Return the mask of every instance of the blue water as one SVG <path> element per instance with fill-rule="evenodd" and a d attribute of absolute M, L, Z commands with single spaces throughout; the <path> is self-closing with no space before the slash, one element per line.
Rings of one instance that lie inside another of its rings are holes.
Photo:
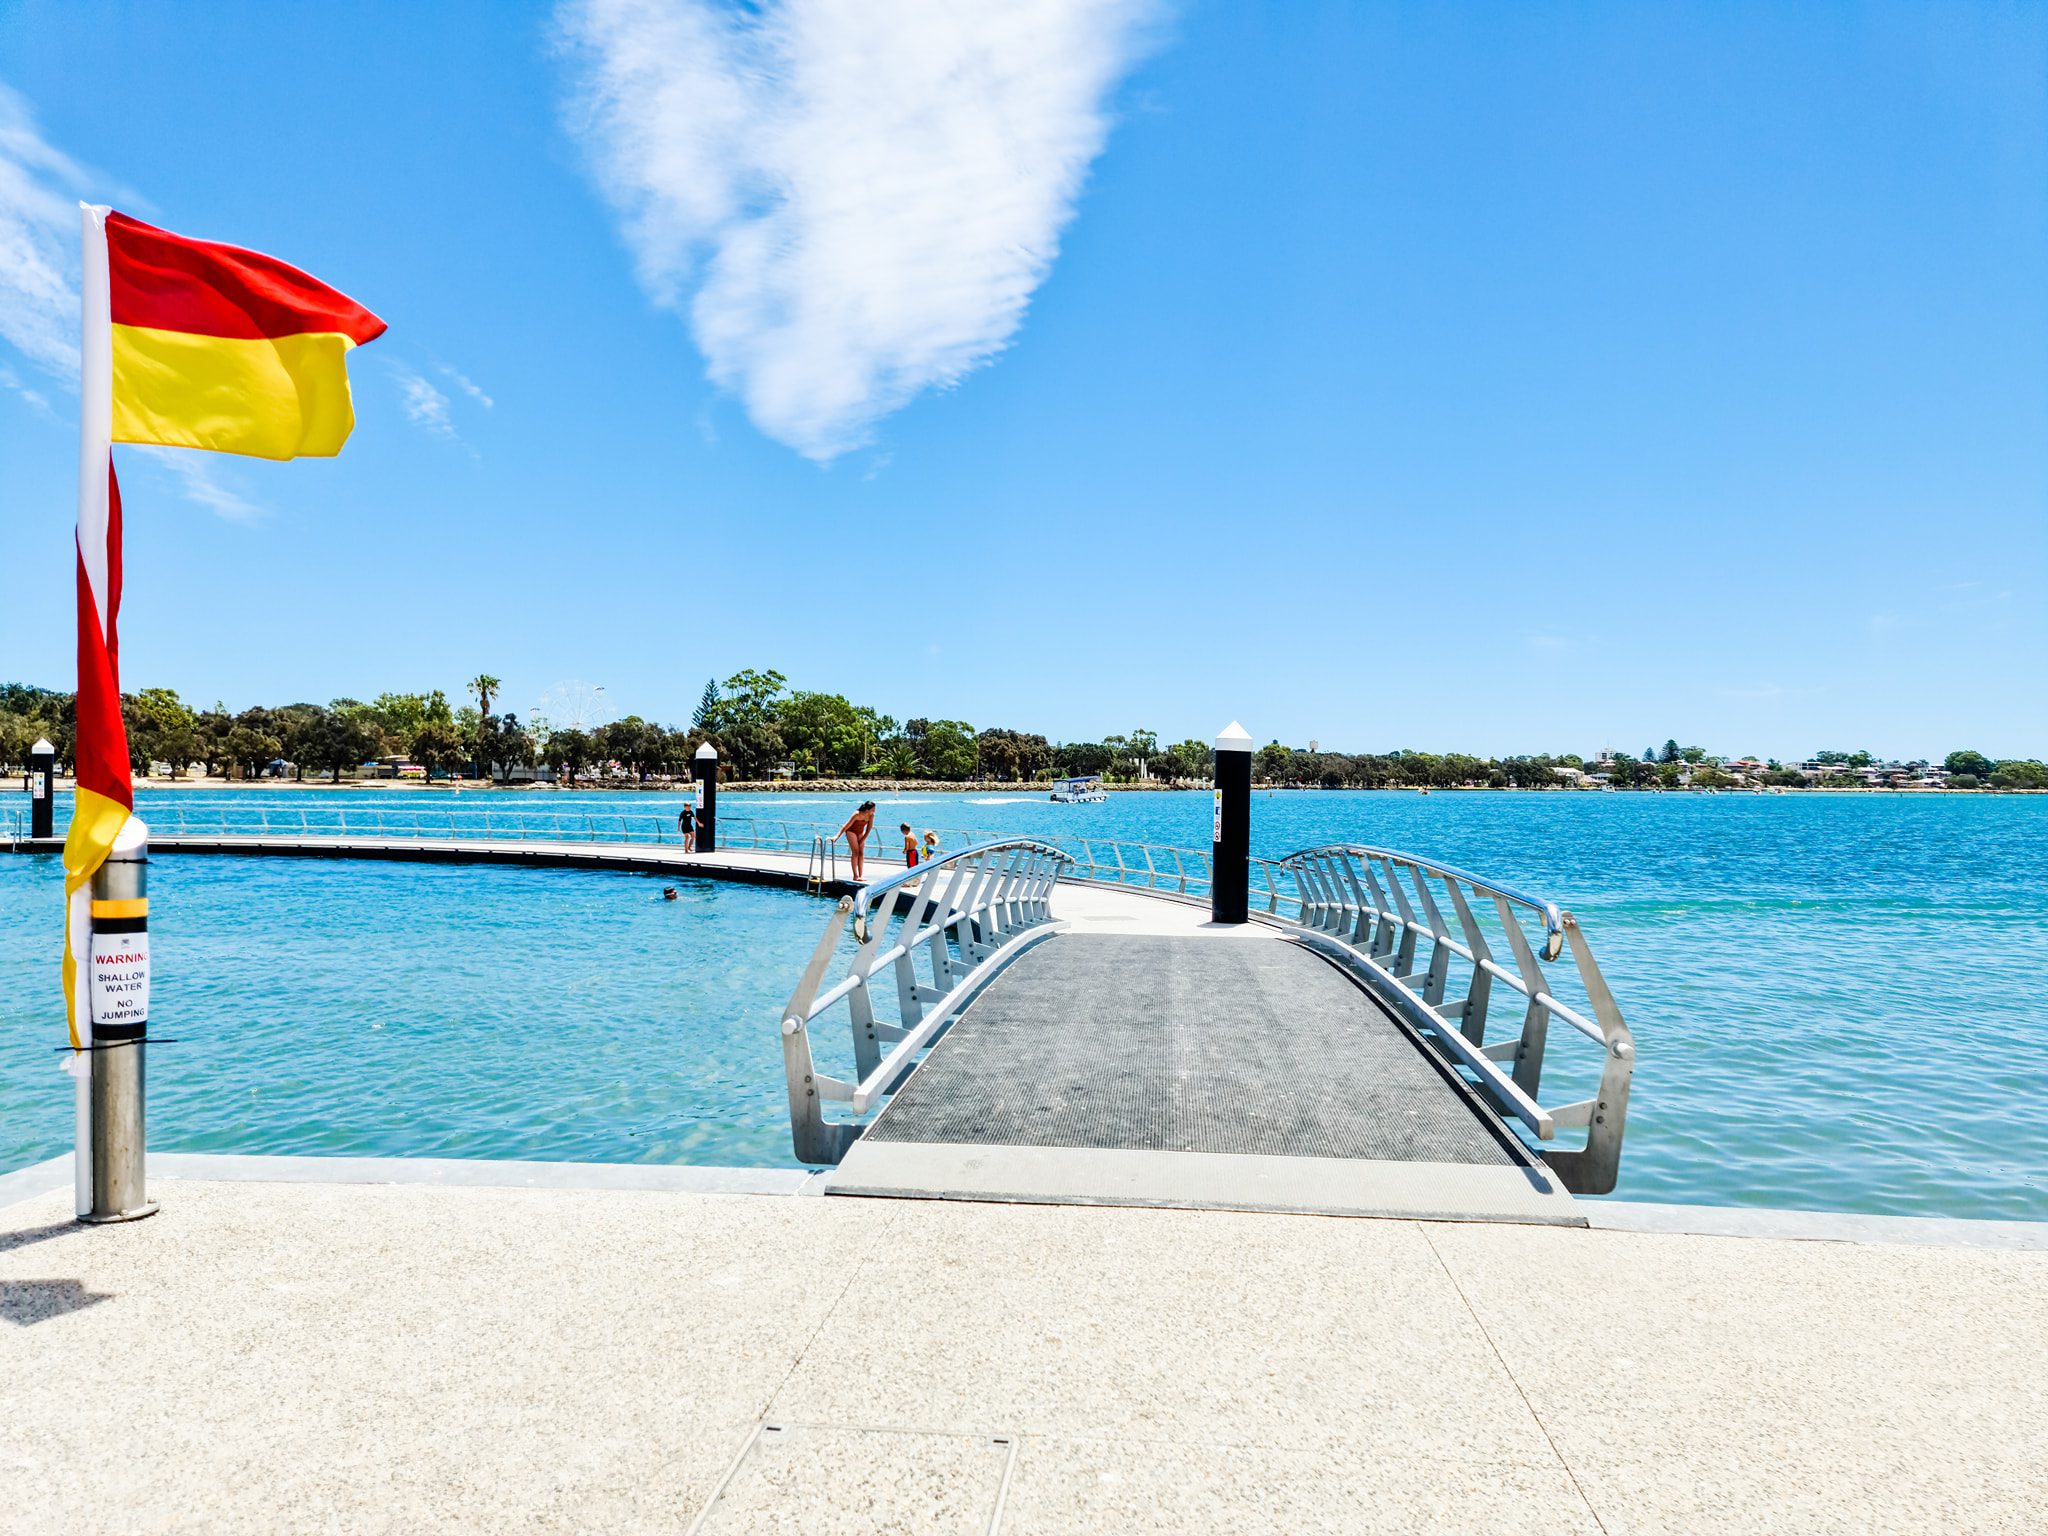
<path fill-rule="evenodd" d="M 1409 848 L 1525 885 L 1576 910 L 1636 1035 L 1639 1052 L 1619 1197 L 1891 1213 L 2048 1219 L 2048 1130 L 2037 1106 L 2048 1039 L 2048 797 L 1280 793 L 1254 803 L 1254 850 L 1270 854 L 1338 838 Z M 693 882 L 670 904 L 650 878 L 564 871 L 162 857 L 154 865 L 155 1024 L 184 1042 L 152 1053 L 151 1144 L 158 1149 L 787 1165 L 788 1135 L 775 1022 L 828 909 L 799 895 Z M 60 1153 L 68 1141 L 67 1081 L 55 1071 L 63 1028 L 54 972 L 60 905 L 54 859 L 0 858 L 0 1171 Z M 1116 795 L 1106 807 L 1056 807 L 1035 796 L 992 794 L 887 797 L 880 822 L 1104 836 L 1199 848 L 1208 837 L 1206 795 Z M 211 791 L 146 795 L 155 804 L 450 806 L 446 793 Z M 667 796 L 471 795 L 463 806 L 673 817 Z M 722 796 L 722 814 L 839 823 L 852 796 Z"/>

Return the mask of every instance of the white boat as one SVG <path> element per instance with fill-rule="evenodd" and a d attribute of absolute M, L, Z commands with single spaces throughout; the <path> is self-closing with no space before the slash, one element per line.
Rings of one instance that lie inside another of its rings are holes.
<path fill-rule="evenodd" d="M 1055 781 L 1050 797 L 1053 802 L 1065 804 L 1081 804 L 1106 803 L 1107 793 L 1099 776 L 1090 775 L 1060 779 Z"/>

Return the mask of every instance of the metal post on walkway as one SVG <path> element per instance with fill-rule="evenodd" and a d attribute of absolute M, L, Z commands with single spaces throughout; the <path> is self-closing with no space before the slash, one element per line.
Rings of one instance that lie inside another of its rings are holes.
<path fill-rule="evenodd" d="M 29 752 L 29 790 L 31 797 L 31 836 L 37 839 L 52 839 L 54 834 L 56 750 L 46 738 L 39 738 Z"/>
<path fill-rule="evenodd" d="M 1213 807 L 1211 907 L 1212 921 L 1219 923 L 1245 923 L 1248 919 L 1248 864 L 1250 791 L 1253 741 L 1242 725 L 1234 720 L 1215 740 Z"/>
<path fill-rule="evenodd" d="M 697 813 L 696 850 L 701 853 L 716 852 L 716 833 L 715 802 L 719 762 L 717 748 L 707 740 L 696 751 L 693 761 L 694 771 L 700 787 L 700 802 Z"/>
<path fill-rule="evenodd" d="M 150 978 L 147 884 L 147 828 L 139 819 L 130 815 L 90 887 L 92 934 L 88 968 L 90 1032 L 90 1210 L 80 1216 L 88 1223 L 122 1222 L 151 1215 L 159 1208 L 147 1198 L 145 1172 L 145 1060 Z"/>

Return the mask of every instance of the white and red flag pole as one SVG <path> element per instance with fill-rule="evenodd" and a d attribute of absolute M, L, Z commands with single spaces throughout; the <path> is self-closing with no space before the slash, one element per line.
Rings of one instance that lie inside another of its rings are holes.
<path fill-rule="evenodd" d="M 112 355 L 110 282 L 103 207 L 82 204 L 80 473 L 76 536 L 78 669 L 76 698 L 75 805 L 65 845 L 66 932 L 63 978 L 72 1051 L 65 1064 L 76 1080 L 76 1196 L 79 1215 L 92 1209 L 88 1096 L 91 1070 L 92 879 L 133 818 L 131 778 L 118 675 L 118 619 L 122 580 L 122 526 L 120 496 L 112 465 Z M 139 825 L 128 831 L 131 840 L 142 831 Z"/>

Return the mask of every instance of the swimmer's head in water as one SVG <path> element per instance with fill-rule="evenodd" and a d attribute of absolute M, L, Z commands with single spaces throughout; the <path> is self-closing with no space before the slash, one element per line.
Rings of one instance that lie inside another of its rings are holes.
<path fill-rule="evenodd" d="M 678 891 L 674 886 L 663 887 L 662 898 L 667 901 L 673 901 L 678 899 Z"/>

